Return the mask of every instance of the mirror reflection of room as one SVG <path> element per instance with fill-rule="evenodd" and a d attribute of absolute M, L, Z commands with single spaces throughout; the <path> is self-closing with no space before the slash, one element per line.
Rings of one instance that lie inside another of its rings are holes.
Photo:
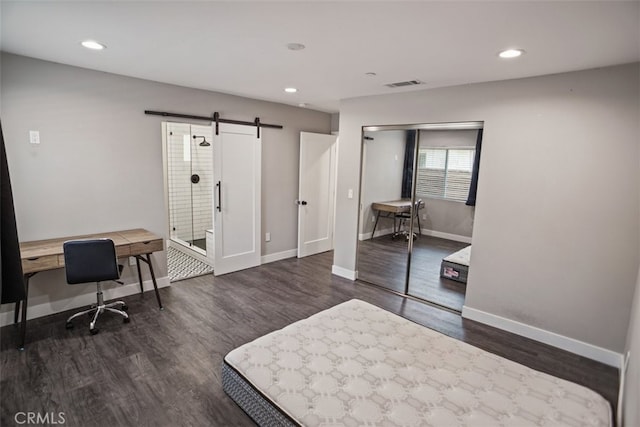
<path fill-rule="evenodd" d="M 475 200 L 475 190 L 470 195 L 477 146 L 481 143 L 482 130 L 466 129 L 381 130 L 364 132 L 363 138 L 362 194 L 358 259 L 358 279 L 395 291 L 423 299 L 459 312 L 464 303 L 469 262 Z"/>
<path fill-rule="evenodd" d="M 363 153 L 360 226 L 358 260 L 358 279 L 399 292 L 405 292 L 408 247 L 405 239 L 396 238 L 398 223 L 394 213 L 373 209 L 378 204 L 402 200 L 402 185 L 407 132 L 403 130 L 391 130 L 385 131 L 365 132 L 363 139 Z M 410 195 L 406 199 L 410 202 Z"/>

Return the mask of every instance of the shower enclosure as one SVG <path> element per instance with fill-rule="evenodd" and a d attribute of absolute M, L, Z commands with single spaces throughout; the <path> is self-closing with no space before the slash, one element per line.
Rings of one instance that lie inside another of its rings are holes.
<path fill-rule="evenodd" d="M 212 206 L 213 186 L 213 159 L 211 143 L 212 139 L 212 128 L 208 126 L 195 125 L 184 123 L 167 123 L 165 139 L 166 143 L 168 205 L 169 213 L 170 239 L 174 242 L 206 256 L 207 247 L 206 240 L 207 232 L 212 233 L 213 225 L 213 210 Z"/>

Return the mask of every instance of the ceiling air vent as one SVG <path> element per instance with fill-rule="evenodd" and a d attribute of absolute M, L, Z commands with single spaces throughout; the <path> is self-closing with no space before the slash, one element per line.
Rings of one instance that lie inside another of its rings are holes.
<path fill-rule="evenodd" d="M 384 85 L 391 88 L 393 88 L 402 87 L 425 84 L 421 81 L 417 80 L 409 80 L 411 81 L 398 82 Z"/>

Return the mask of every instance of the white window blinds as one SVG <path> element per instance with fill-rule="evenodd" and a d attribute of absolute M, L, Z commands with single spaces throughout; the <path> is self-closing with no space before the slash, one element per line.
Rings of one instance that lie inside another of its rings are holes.
<path fill-rule="evenodd" d="M 469 190 L 475 152 L 474 148 L 421 148 L 418 153 L 418 165 L 416 194 L 422 196 L 440 198 L 458 201 L 466 201 Z"/>

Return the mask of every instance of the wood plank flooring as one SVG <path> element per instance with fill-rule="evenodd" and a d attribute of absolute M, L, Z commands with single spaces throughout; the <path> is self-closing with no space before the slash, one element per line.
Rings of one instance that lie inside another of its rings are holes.
<path fill-rule="evenodd" d="M 224 355 L 234 348 L 271 331 L 352 298 L 359 298 L 453 337 L 538 370 L 590 387 L 614 403 L 617 397 L 617 370 L 579 356 L 462 318 L 452 313 L 401 297 L 377 288 L 331 275 L 332 252 L 301 259 L 289 259 L 216 278 L 205 276 L 181 281 L 161 290 L 165 311 L 158 311 L 152 292 L 125 298 L 131 315 L 131 323 L 125 325 L 116 317 L 105 315 L 98 320 L 99 334 L 92 337 L 88 331 L 88 320 L 78 319 L 75 329 L 68 331 L 64 325 L 68 312 L 29 321 L 27 348 L 22 352 L 16 351 L 17 331 L 12 325 L 0 330 L 0 426 L 14 426 L 16 412 L 65 413 L 66 426 L 249 426 L 254 424 L 223 392 L 221 384 L 221 365 Z"/>
<path fill-rule="evenodd" d="M 414 241 L 411 262 L 408 293 L 412 295 L 451 309 L 461 312 L 465 300 L 466 284 L 440 277 L 440 266 L 443 258 L 469 245 L 469 244 L 428 236 L 421 236 Z M 406 240 L 402 238 L 392 239 L 390 235 L 385 235 L 369 240 L 359 241 L 358 270 L 358 279 L 403 293 L 405 289 L 408 259 L 408 245 Z"/>

